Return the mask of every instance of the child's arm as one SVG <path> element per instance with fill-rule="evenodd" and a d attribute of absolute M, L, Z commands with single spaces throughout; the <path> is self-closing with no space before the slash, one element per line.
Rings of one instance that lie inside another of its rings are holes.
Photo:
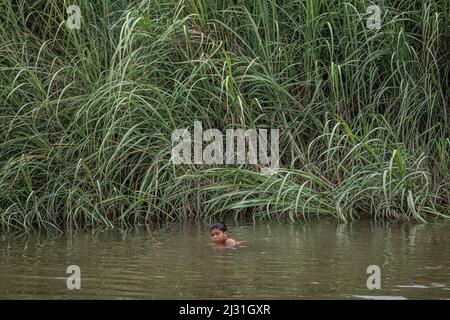
<path fill-rule="evenodd" d="M 226 242 L 226 246 L 229 247 L 235 247 L 239 245 L 240 243 L 240 242 L 230 238 L 230 240 L 229 238 Z"/>

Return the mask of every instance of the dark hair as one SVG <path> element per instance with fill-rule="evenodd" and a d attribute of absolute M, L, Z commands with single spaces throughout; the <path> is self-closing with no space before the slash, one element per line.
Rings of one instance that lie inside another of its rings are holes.
<path fill-rule="evenodd" d="M 214 224 L 210 227 L 210 232 L 213 229 L 218 229 L 222 231 L 223 232 L 228 231 L 226 224 L 223 222 L 219 222 Z"/>

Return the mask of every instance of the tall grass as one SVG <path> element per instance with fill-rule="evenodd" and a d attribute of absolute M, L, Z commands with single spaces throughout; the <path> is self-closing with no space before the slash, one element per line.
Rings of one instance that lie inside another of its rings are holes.
<path fill-rule="evenodd" d="M 343 222 L 367 216 L 377 219 L 401 219 L 422 221 L 450 217 L 450 112 L 449 108 L 450 58 L 450 6 L 448 1 L 376 1 L 382 11 L 382 26 L 380 30 L 366 28 L 368 1 L 285 0 L 207 1 L 202 0 L 78 1 L 50 1 L 1 0 L 0 5 L 0 224 L 3 229 L 71 228 L 83 225 L 130 225 L 247 214 L 257 218 L 304 220 L 310 215 L 332 216 Z M 280 128 L 281 171 L 272 176 L 260 175 L 255 165 L 218 166 L 194 165 L 175 165 L 170 162 L 172 130 L 192 126 L 195 121 L 203 121 L 203 128 Z M 70 3 L 80 5 L 82 16 L 81 29 L 68 29 L 64 23 Z"/>

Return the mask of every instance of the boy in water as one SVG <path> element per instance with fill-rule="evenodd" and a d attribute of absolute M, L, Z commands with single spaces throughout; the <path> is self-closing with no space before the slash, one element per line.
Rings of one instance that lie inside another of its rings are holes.
<path fill-rule="evenodd" d="M 237 241 L 234 239 L 230 237 L 227 227 L 222 221 L 211 226 L 210 231 L 210 235 L 213 242 L 217 245 L 229 247 L 238 247 L 241 242 L 242 241 Z"/>

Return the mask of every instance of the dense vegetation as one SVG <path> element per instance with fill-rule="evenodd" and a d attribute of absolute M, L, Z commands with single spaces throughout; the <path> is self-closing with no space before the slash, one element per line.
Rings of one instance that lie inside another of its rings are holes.
<path fill-rule="evenodd" d="M 284 0 L 184 0 L 96 1 L 0 0 L 0 226 L 5 229 L 62 228 L 84 225 L 129 225 L 246 214 L 258 218 L 304 219 L 309 215 L 332 216 L 343 222 L 367 216 L 377 219 L 399 219 L 424 221 L 450 217 L 450 112 L 449 108 L 450 58 L 450 2 L 446 0 L 433 1 L 397 0 L 374 1 L 381 9 L 381 29 L 371 29 L 367 27 L 369 1 Z M 170 161 L 172 144 L 171 134 L 175 128 L 192 128 L 194 121 L 202 121 L 204 128 L 280 129 L 281 170 L 271 176 L 261 175 L 256 165 L 175 165 Z M 82 16 L 80 29 L 69 29 L 64 21 L 70 16 L 66 10 L 71 3 L 80 6 Z"/>

